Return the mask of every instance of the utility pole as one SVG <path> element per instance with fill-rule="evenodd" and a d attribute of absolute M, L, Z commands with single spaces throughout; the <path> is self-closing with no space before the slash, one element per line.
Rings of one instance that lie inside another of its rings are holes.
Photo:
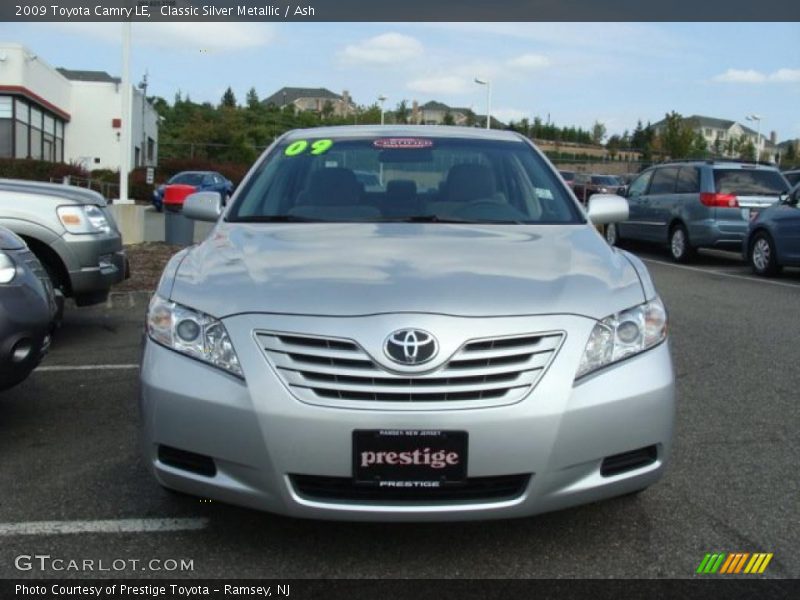
<path fill-rule="evenodd" d="M 133 203 L 129 200 L 128 191 L 128 176 L 130 165 L 131 139 L 131 93 L 130 70 L 131 22 L 126 20 L 122 25 L 122 77 L 120 94 L 122 125 L 120 151 L 120 179 L 119 204 Z"/>
<path fill-rule="evenodd" d="M 142 92 L 141 125 L 142 129 L 141 162 L 142 167 L 147 163 L 146 147 L 147 149 L 146 141 L 147 139 L 145 123 L 145 111 L 147 99 L 148 77 L 147 71 L 146 70 L 142 80 L 138 85 L 138 87 Z"/>

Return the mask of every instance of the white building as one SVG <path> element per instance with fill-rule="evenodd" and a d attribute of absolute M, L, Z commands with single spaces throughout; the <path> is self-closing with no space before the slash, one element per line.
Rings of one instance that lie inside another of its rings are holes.
<path fill-rule="evenodd" d="M 704 137 L 709 149 L 723 155 L 729 154 L 728 150 L 729 142 L 741 139 L 751 142 L 757 151 L 759 157 L 763 158 L 776 151 L 773 132 L 771 141 L 765 135 L 735 121 L 697 115 L 693 115 L 682 120 L 695 132 L 699 133 Z M 658 133 L 662 133 L 667 120 L 662 120 L 653 124 L 652 128 Z"/>
<path fill-rule="evenodd" d="M 120 79 L 101 71 L 79 71 L 53 68 L 33 52 L 19 44 L 0 43 L 0 158 L 29 158 L 77 163 L 89 170 L 102 168 L 116 170 L 120 168 L 122 97 Z M 158 115 L 139 89 L 133 87 L 132 131 L 129 171 L 137 166 L 156 164 L 158 151 Z"/>

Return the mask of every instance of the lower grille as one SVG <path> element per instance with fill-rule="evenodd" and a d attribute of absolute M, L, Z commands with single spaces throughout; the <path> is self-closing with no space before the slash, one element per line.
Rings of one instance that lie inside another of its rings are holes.
<path fill-rule="evenodd" d="M 633 451 L 607 457 L 603 461 L 601 465 L 601 476 L 607 477 L 612 476 L 647 466 L 653 463 L 657 460 L 657 447 L 653 445 Z"/>
<path fill-rule="evenodd" d="M 162 445 L 158 446 L 158 460 L 162 463 L 169 466 L 202 475 L 212 477 L 216 475 L 216 467 L 213 459 L 207 456 L 194 453 Z"/>
<path fill-rule="evenodd" d="M 525 491 L 531 478 L 530 474 L 469 478 L 465 483 L 456 486 L 440 488 L 379 488 L 372 486 L 357 485 L 351 478 L 304 475 L 291 475 L 290 479 L 295 490 L 301 495 L 309 499 L 327 501 L 366 502 L 382 503 L 389 502 L 407 503 L 426 502 L 473 502 L 510 500 L 520 497 Z"/>

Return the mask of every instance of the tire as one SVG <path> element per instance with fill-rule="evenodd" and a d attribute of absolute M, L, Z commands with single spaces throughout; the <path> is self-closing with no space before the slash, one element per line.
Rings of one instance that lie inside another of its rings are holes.
<path fill-rule="evenodd" d="M 754 273 L 760 276 L 770 277 L 778 275 L 781 271 L 781 267 L 777 262 L 776 251 L 774 242 L 769 234 L 763 231 L 759 231 L 755 236 L 749 248 L 748 257 L 750 265 Z"/>
<path fill-rule="evenodd" d="M 619 236 L 619 231 L 616 223 L 611 223 L 606 225 L 605 232 L 605 238 L 608 244 L 613 247 L 615 246 L 619 246 L 621 240 Z"/>
<path fill-rule="evenodd" d="M 695 250 L 691 245 L 687 231 L 684 225 L 678 224 L 671 227 L 669 238 L 669 246 L 670 254 L 673 260 L 678 263 L 688 263 L 695 257 Z"/>

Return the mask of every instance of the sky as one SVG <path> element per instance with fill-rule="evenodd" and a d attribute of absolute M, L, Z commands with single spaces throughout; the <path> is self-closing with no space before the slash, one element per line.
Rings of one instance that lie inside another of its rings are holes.
<path fill-rule="evenodd" d="M 149 93 L 172 100 L 178 91 L 196 101 L 217 103 L 229 85 L 241 103 L 252 86 L 263 99 L 283 87 L 325 87 L 337 93 L 348 90 L 356 103 L 368 105 L 385 95 L 387 111 L 403 100 L 425 102 L 433 100 L 486 113 L 486 88 L 473 82 L 476 77 L 491 80 L 492 114 L 504 122 L 537 116 L 557 124 L 590 128 L 596 120 L 605 124 L 609 135 L 633 129 L 638 120 L 656 122 L 672 109 L 686 116 L 695 114 L 745 122 L 746 115 L 760 115 L 762 133 L 776 130 L 779 141 L 800 137 L 800 23 L 261 23 L 257 22 L 185 23 L 133 23 L 132 78 L 137 83 L 147 70 L 150 83 Z M 112 23 L 0 23 L 0 41 L 23 43 L 51 66 L 121 73 L 121 25 Z"/>

